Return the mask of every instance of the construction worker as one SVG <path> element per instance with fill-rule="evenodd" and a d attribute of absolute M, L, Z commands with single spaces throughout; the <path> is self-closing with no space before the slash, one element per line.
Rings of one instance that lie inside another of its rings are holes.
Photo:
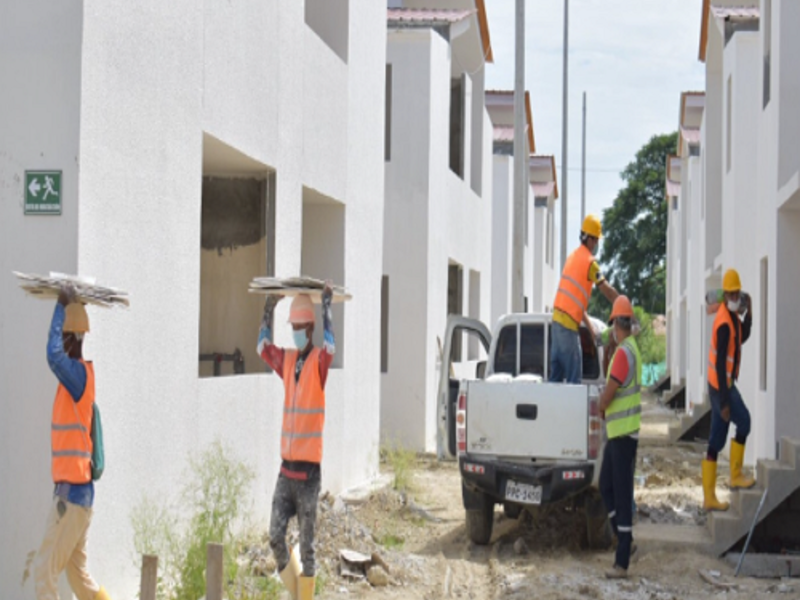
<path fill-rule="evenodd" d="M 597 286 L 606 298 L 613 303 L 618 295 L 617 291 L 605 280 L 594 257 L 602 232 L 601 222 L 595 215 L 587 215 L 582 225 L 580 237 L 581 244 L 568 258 L 564 267 L 554 303 L 553 323 L 551 328 L 552 344 L 550 352 L 550 381 L 578 384 L 582 381 L 582 370 L 583 358 L 579 332 L 580 322 L 585 322 L 594 339 L 594 330 L 588 317 L 587 310 L 593 286 Z"/>
<path fill-rule="evenodd" d="M 620 295 L 614 302 L 609 323 L 613 328 L 612 335 L 617 345 L 607 377 L 607 383 L 600 397 L 599 408 L 605 419 L 608 440 L 605 446 L 599 484 L 602 497 L 610 518 L 611 525 L 618 541 L 614 566 L 606 574 L 607 579 L 627 578 L 630 557 L 634 549 L 632 536 L 634 475 L 641 415 L 641 390 L 642 362 L 638 345 L 632 333 L 634 322 L 634 313 L 628 296 Z"/>
<path fill-rule="evenodd" d="M 324 329 L 323 348 L 314 347 L 312 341 L 315 320 L 312 299 L 307 295 L 297 295 L 291 303 L 289 320 L 292 326 L 296 349 L 281 349 L 273 344 L 271 326 L 274 309 L 282 296 L 269 295 L 266 300 L 257 349 L 259 354 L 283 380 L 285 392 L 281 442 L 282 463 L 273 499 L 270 532 L 270 542 L 281 578 L 293 599 L 309 600 L 314 596 L 315 582 L 315 553 L 314 540 L 317 508 L 321 482 L 322 438 L 325 413 L 325 386 L 329 369 L 335 352 L 335 345 L 331 314 L 332 286 L 327 281 L 322 296 L 322 313 Z M 297 515 L 300 533 L 300 557 L 286 546 L 286 535 L 289 518 Z"/>
<path fill-rule="evenodd" d="M 37 600 L 59 600 L 57 585 L 59 574 L 65 570 L 70 587 L 79 600 L 108 600 L 109 596 L 88 573 L 86 548 L 94 498 L 94 489 L 91 470 L 92 444 L 91 431 L 95 393 L 95 380 L 93 363 L 83 360 L 82 349 L 84 335 L 89 332 L 89 321 L 85 307 L 76 300 L 75 290 L 70 286 L 65 286 L 60 292 L 51 323 L 47 348 L 48 363 L 59 382 L 53 407 L 51 429 L 51 468 L 55 491 L 43 541 L 37 555 L 34 569 Z"/>
<path fill-rule="evenodd" d="M 736 386 L 741 360 L 741 347 L 750 337 L 752 325 L 752 307 L 748 296 L 746 317 L 741 321 L 739 316 L 741 289 L 740 277 L 737 271 L 730 269 L 723 276 L 724 302 L 718 308 L 713 327 L 709 354 L 708 381 L 712 412 L 711 428 L 706 458 L 702 462 L 702 476 L 705 510 L 728 510 L 728 502 L 720 502 L 716 497 L 717 460 L 719 452 L 725 447 L 731 420 L 737 427 L 735 438 L 731 440 L 730 459 L 730 489 L 753 487 L 755 480 L 742 475 L 745 442 L 750 430 L 750 414 Z"/>

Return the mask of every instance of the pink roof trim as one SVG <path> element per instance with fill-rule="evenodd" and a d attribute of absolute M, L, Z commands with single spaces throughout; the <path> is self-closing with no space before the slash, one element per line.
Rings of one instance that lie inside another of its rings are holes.
<path fill-rule="evenodd" d="M 676 196 L 680 196 L 681 184 L 677 182 L 667 179 L 666 184 L 667 195 L 671 197 Z"/>
<path fill-rule="evenodd" d="M 759 7 L 729 7 L 711 6 L 711 10 L 714 16 L 719 19 L 731 18 L 754 19 L 758 19 L 760 15 L 760 11 Z"/>
<path fill-rule="evenodd" d="M 393 8 L 389 8 L 387 14 L 387 19 L 389 23 L 402 24 L 452 24 L 457 23 L 467 18 L 476 13 L 476 10 L 421 9 Z"/>
<path fill-rule="evenodd" d="M 681 134 L 685 140 L 689 143 L 694 144 L 700 142 L 700 128 L 693 128 L 681 127 Z"/>
<path fill-rule="evenodd" d="M 534 197 L 550 197 L 553 193 L 555 186 L 554 182 L 550 181 L 551 182 L 532 182 L 531 186 L 534 192 Z"/>
<path fill-rule="evenodd" d="M 513 142 L 514 136 L 514 126 L 494 126 L 493 131 L 493 140 L 496 142 Z"/>

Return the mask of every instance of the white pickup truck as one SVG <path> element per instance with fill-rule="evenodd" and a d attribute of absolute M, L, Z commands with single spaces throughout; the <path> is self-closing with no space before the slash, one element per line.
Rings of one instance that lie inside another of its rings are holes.
<path fill-rule="evenodd" d="M 598 406 L 599 391 L 604 382 L 601 371 L 603 349 L 597 346 L 589 330 L 582 326 L 580 334 L 583 352 L 583 384 L 548 383 L 551 314 L 512 314 L 500 318 L 493 335 L 480 321 L 452 315 L 447 319 L 439 391 L 439 453 L 457 457 L 462 479 L 462 495 L 469 538 L 476 544 L 488 544 L 491 538 L 495 504 L 502 504 L 508 516 L 517 517 L 522 509 L 559 502 L 579 510 L 586 523 L 585 546 L 597 548 L 610 546 L 611 534 L 606 513 L 597 490 L 605 433 Z M 463 337 L 472 337 L 471 355 L 476 356 L 476 340 L 488 358 L 475 364 L 474 378 L 457 378 L 454 368 L 463 366 L 452 361 L 455 346 L 459 355 Z"/>

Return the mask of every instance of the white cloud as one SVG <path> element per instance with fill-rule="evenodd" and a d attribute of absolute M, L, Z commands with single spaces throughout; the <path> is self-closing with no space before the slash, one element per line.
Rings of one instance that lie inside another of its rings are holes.
<path fill-rule="evenodd" d="M 704 89 L 704 68 L 697 60 L 702 0 L 570 0 L 569 112 L 568 251 L 576 245 L 579 227 L 581 194 L 581 119 L 583 90 L 588 94 L 587 160 L 587 211 L 599 214 L 612 203 L 622 184 L 617 172 L 633 160 L 636 152 L 652 135 L 674 131 L 678 125 L 679 97 L 681 91 Z M 537 149 L 539 153 L 554 154 L 558 165 L 560 186 L 562 107 L 563 0 L 529 0 L 526 5 L 526 86 L 530 90 Z M 487 67 L 487 88 L 514 88 L 514 0 L 486 0 L 495 63 Z"/>

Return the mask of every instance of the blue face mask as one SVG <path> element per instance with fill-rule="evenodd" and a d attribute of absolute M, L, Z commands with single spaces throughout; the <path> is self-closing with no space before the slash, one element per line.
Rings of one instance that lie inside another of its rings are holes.
<path fill-rule="evenodd" d="M 308 338 L 307 333 L 305 329 L 299 330 L 293 330 L 293 334 L 294 340 L 296 346 L 299 350 L 303 350 L 307 346 L 308 342 Z"/>

